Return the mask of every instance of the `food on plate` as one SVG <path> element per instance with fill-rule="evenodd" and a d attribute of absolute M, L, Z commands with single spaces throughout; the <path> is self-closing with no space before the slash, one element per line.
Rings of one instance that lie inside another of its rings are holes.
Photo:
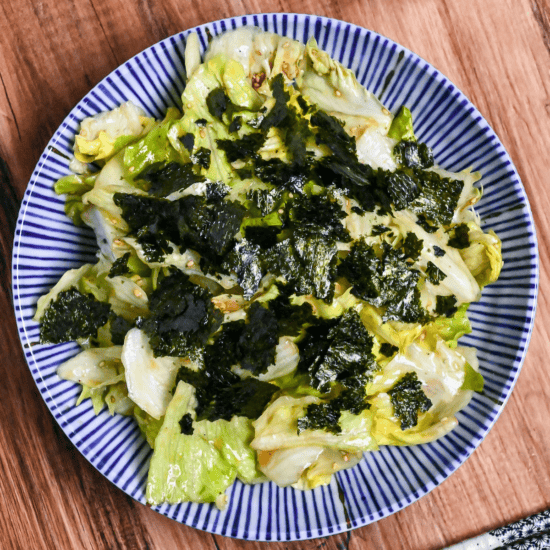
<path fill-rule="evenodd" d="M 247 26 L 214 38 L 202 59 L 196 35 L 189 35 L 185 56 L 186 82 L 181 109 L 169 108 L 163 120 L 155 120 L 131 102 L 84 120 L 75 141 L 74 173 L 57 181 L 55 191 L 66 196 L 65 212 L 76 223 L 92 227 L 98 240 L 98 262 L 68 271 L 36 305 L 42 344 L 77 340 L 83 351 L 60 366 L 58 376 L 83 385 L 79 401 L 90 398 L 97 414 L 106 406 L 110 414 L 133 415 L 152 450 L 146 494 L 149 503 L 214 502 L 223 509 L 226 489 L 237 479 L 250 484 L 270 480 L 281 486 L 309 489 L 329 483 L 334 472 L 358 464 L 364 452 L 373 452 L 383 445 L 412 445 L 436 440 L 457 426 L 456 415 L 483 386 L 474 349 L 459 345 L 459 337 L 471 331 L 467 305 L 480 299 L 482 287 L 498 279 L 502 263 L 499 237 L 481 229 L 474 207 L 481 196 L 476 172 L 451 173 L 436 165 L 431 149 L 416 138 L 411 113 L 404 105 L 394 116 L 346 68 L 319 49 L 314 39 L 305 44 Z"/>

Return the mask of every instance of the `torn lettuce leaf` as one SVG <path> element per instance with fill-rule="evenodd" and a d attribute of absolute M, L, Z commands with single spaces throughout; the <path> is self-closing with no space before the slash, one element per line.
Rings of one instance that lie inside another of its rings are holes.
<path fill-rule="evenodd" d="M 172 400 L 167 409 L 162 426 L 155 440 L 153 454 L 150 465 L 146 494 L 148 503 L 155 505 L 165 502 L 174 503 L 190 501 L 195 502 L 215 502 L 234 481 L 237 475 L 246 482 L 251 482 L 260 477 L 256 467 L 256 458 L 249 446 L 253 433 L 249 420 L 236 418 L 229 422 L 221 420 L 212 423 L 207 421 L 193 423 L 193 435 L 185 435 L 181 433 L 180 420 L 186 413 L 193 417 L 196 404 L 193 387 L 183 382 L 179 382 Z"/>
<path fill-rule="evenodd" d="M 501 242 L 495 233 L 491 230 L 485 233 L 475 223 L 471 222 L 467 225 L 470 227 L 469 238 L 469 245 L 459 251 L 464 262 L 481 288 L 497 280 L 503 265 L 501 247 Z"/>
<path fill-rule="evenodd" d="M 303 73 L 298 80 L 298 86 L 305 97 L 322 109 L 338 117 L 339 112 L 345 115 L 356 115 L 364 117 L 367 123 L 376 127 L 383 135 L 387 134 L 392 118 L 391 114 L 382 105 L 375 96 L 358 83 L 353 71 L 345 68 L 326 53 L 319 49 L 315 40 L 311 37 L 306 46 L 305 52 L 306 66 Z"/>
<path fill-rule="evenodd" d="M 299 488 L 306 489 L 328 484 L 333 473 L 357 463 L 362 451 L 377 450 L 377 444 L 371 435 L 372 413 L 367 409 L 357 416 L 344 410 L 339 420 L 340 433 L 332 433 L 325 430 L 305 430 L 299 436 L 297 431 L 298 419 L 304 415 L 307 407 L 313 404 L 320 403 L 320 399 L 314 396 L 295 397 L 284 395 L 275 400 L 254 423 L 255 435 L 250 446 L 258 452 L 259 468 L 266 477 L 281 486 L 292 485 Z"/>
<path fill-rule="evenodd" d="M 423 337 L 421 341 L 421 345 L 426 346 L 433 351 L 437 346 L 437 341 L 442 338 L 449 347 L 454 348 L 457 346 L 458 339 L 465 334 L 469 334 L 472 330 L 467 315 L 468 304 L 462 304 L 451 317 L 442 316 L 437 318 L 425 326 L 423 330 Z"/>
<path fill-rule="evenodd" d="M 372 384 L 368 386 L 367 393 L 373 397 L 369 399 L 374 413 L 373 435 L 379 445 L 394 444 L 392 445 L 417 444 L 432 441 L 447 433 L 457 425 L 455 414 L 469 403 L 473 393 L 465 384 L 467 365 L 477 364 L 475 354 L 471 354 L 469 348 L 456 347 L 452 349 L 442 340 L 438 340 L 434 353 L 417 344 L 411 344 L 404 353 L 396 355 L 383 371 L 375 375 Z M 422 391 L 431 404 L 428 409 L 419 413 L 417 424 L 406 429 L 402 430 L 402 420 L 397 417 L 391 398 L 390 391 L 406 373 L 414 373 L 421 384 Z"/>
<path fill-rule="evenodd" d="M 162 426 L 164 421 L 164 415 L 158 419 L 153 417 L 135 405 L 133 411 L 133 415 L 136 420 L 140 430 L 150 447 L 154 449 L 155 445 L 155 441 Z"/>
<path fill-rule="evenodd" d="M 229 59 L 235 60 L 242 66 L 247 80 L 251 82 L 254 89 L 265 94 L 264 84 L 272 77 L 282 72 L 286 79 L 292 80 L 298 76 L 304 47 L 300 42 L 272 33 L 262 31 L 255 27 L 246 26 L 221 35 L 211 42 L 205 55 L 205 63 L 220 54 Z"/>
<path fill-rule="evenodd" d="M 398 141 L 416 141 L 416 137 L 414 133 L 412 112 L 405 106 L 401 106 L 397 114 L 392 121 L 387 136 Z"/>
<path fill-rule="evenodd" d="M 132 401 L 144 411 L 156 419 L 162 418 L 172 397 L 171 393 L 178 370 L 183 364 L 183 359 L 175 357 L 155 357 L 146 334 L 137 328 L 133 328 L 127 334 L 122 348 L 121 359 L 125 369 L 125 377 L 128 389 L 128 394 Z"/>
<path fill-rule="evenodd" d="M 130 182 L 138 178 L 144 169 L 155 163 L 162 163 L 177 162 L 181 160 L 181 155 L 172 145 L 168 136 L 177 120 L 182 116 L 177 108 L 171 107 L 167 111 L 163 122 L 156 122 L 146 135 L 138 141 L 127 146 L 124 150 L 124 175 Z"/>
<path fill-rule="evenodd" d="M 72 220 L 75 225 L 79 226 L 83 224 L 82 215 L 87 208 L 82 202 L 82 196 L 94 187 L 97 176 L 97 174 L 90 174 L 84 175 L 76 174 L 72 174 L 63 177 L 56 182 L 54 186 L 54 191 L 58 194 L 66 194 L 64 210 L 66 215 Z"/>
<path fill-rule="evenodd" d="M 144 116 L 144 111 L 128 100 L 120 106 L 110 111 L 100 113 L 92 117 L 85 118 L 80 125 L 80 131 L 75 137 L 75 144 L 74 148 L 76 160 L 85 163 L 101 161 L 105 162 L 126 146 L 148 132 L 154 123 L 153 119 Z"/>
<path fill-rule="evenodd" d="M 471 390 L 480 393 L 483 391 L 484 385 L 484 379 L 482 375 L 479 371 L 475 369 L 468 363 L 466 363 L 465 368 L 465 376 L 464 381 L 461 387 L 462 390 Z"/>
<path fill-rule="evenodd" d="M 95 414 L 99 414 L 107 403 L 110 414 L 130 414 L 133 404 L 128 397 L 127 393 L 123 366 L 120 359 L 122 349 L 120 345 L 102 348 L 92 348 L 84 350 L 58 367 L 57 373 L 60 378 L 82 384 L 82 391 L 75 405 L 77 405 L 87 398 L 91 399 Z"/>
<path fill-rule="evenodd" d="M 364 410 L 359 416 L 343 410 L 339 423 L 341 429 L 337 434 L 321 429 L 306 430 L 298 434 L 298 419 L 304 416 L 308 405 L 321 403 L 321 399 L 314 396 L 295 397 L 284 395 L 277 399 L 267 408 L 259 419 L 254 422 L 255 436 L 251 444 L 252 448 L 263 451 L 271 451 L 283 448 L 305 447 L 313 445 L 335 449 L 346 452 L 353 452 L 371 450 L 376 449 L 376 444 L 371 435 L 371 428 L 372 416 L 370 410 Z"/>
<path fill-rule="evenodd" d="M 164 502 L 175 503 L 188 501 L 199 502 L 214 502 L 236 478 L 236 468 L 226 462 L 214 445 L 197 435 L 182 435 L 179 422 L 184 415 L 193 411 L 195 402 L 193 388 L 187 384 L 179 382 L 172 400 L 167 408 L 162 426 L 155 440 L 154 452 L 150 462 L 146 493 L 147 502 L 153 506 Z"/>

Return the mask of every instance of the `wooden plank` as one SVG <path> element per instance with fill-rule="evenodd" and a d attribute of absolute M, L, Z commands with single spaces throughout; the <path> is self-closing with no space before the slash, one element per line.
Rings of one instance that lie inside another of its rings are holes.
<path fill-rule="evenodd" d="M 0 7 L 0 156 L 4 163 L 0 167 L 0 357 L 0 416 L 3 420 L 0 441 L 0 548 L 121 549 L 205 548 L 222 550 L 269 548 L 275 550 L 436 549 L 550 506 L 550 429 L 548 425 L 550 384 L 546 371 L 550 314 L 545 290 L 549 288 L 549 261 L 550 203 L 547 162 L 550 139 L 550 4 L 547 0 L 429 0 L 404 2 L 397 0 L 346 1 L 326 0 L 212 0 L 208 2 L 165 0 L 3 0 Z M 131 500 L 103 478 L 74 448 L 48 412 L 26 366 L 18 339 L 10 302 L 9 263 L 18 202 L 42 150 L 67 113 L 88 90 L 121 63 L 153 43 L 180 30 L 226 16 L 267 11 L 309 12 L 335 17 L 371 28 L 393 39 L 421 55 L 455 82 L 487 118 L 511 155 L 529 195 L 537 227 L 541 258 L 541 295 L 531 347 L 518 384 L 494 429 L 465 465 L 429 495 L 396 514 L 352 533 L 300 543 L 255 543 L 217 537 L 182 526 Z"/>

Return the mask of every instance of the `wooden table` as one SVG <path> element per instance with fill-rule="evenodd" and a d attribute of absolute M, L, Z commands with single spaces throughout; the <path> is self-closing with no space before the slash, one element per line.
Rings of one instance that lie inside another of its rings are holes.
<path fill-rule="evenodd" d="M 0 327 L 0 548 L 5 549 L 222 549 L 341 549 L 419 550 L 436 549 L 550 507 L 550 392 L 548 326 L 550 319 L 549 293 L 550 179 L 548 165 L 550 146 L 550 0 L 57 0 L 1 0 L 0 5 Z M 178 31 L 222 17 L 269 11 L 313 13 L 347 20 L 386 35 L 430 61 L 464 91 L 492 125 L 512 157 L 528 192 L 537 226 L 541 258 L 541 286 L 538 313 L 530 349 L 517 386 L 495 427 L 467 463 L 434 491 L 406 509 L 372 525 L 342 535 L 297 543 L 264 543 L 244 542 L 203 533 L 170 520 L 133 501 L 101 476 L 70 443 L 50 415 L 29 373 L 17 335 L 11 302 L 10 261 L 14 228 L 20 201 L 32 171 L 49 138 L 76 102 L 110 71 L 146 47 Z"/>

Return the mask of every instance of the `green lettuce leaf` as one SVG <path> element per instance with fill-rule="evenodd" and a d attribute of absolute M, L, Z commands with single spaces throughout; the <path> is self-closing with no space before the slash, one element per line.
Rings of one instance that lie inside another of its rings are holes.
<path fill-rule="evenodd" d="M 180 423 L 184 415 L 189 414 L 193 417 L 196 404 L 193 387 L 183 382 L 179 382 L 172 400 L 169 405 L 161 428 L 155 441 L 155 446 L 150 465 L 147 487 L 147 502 L 154 505 L 165 502 L 176 503 L 189 501 L 196 502 L 215 502 L 219 505 L 223 505 L 223 494 L 226 488 L 230 486 L 238 475 L 248 483 L 259 477 L 255 465 L 255 457 L 248 444 L 253 434 L 250 423 L 245 419 L 219 420 L 213 423 L 206 421 L 193 424 L 193 435 L 182 435 Z"/>
<path fill-rule="evenodd" d="M 120 382 L 109 386 L 105 395 L 103 396 L 111 416 L 115 414 L 128 415 L 132 415 L 135 405 L 128 395 L 127 387 L 125 381 Z"/>
<path fill-rule="evenodd" d="M 171 391 L 173 387 L 178 369 L 183 365 L 183 359 L 175 357 L 155 357 L 147 336 L 141 329 L 133 328 L 127 333 L 121 353 L 121 359 L 125 369 L 126 381 L 130 398 L 142 409 L 154 418 L 159 419 L 164 415 L 171 398 Z"/>
<path fill-rule="evenodd" d="M 82 121 L 79 133 L 75 137 L 74 151 L 77 160 L 84 163 L 97 162 L 104 162 L 112 157 L 130 143 L 149 131 L 153 123 L 153 119 L 143 116 L 143 111 L 129 101 L 110 111 L 100 113 L 92 117 L 88 117 Z"/>
<path fill-rule="evenodd" d="M 353 466 L 362 458 L 362 451 L 374 450 L 378 448 L 371 431 L 373 417 L 370 410 L 364 410 L 359 416 L 343 410 L 339 420 L 340 432 L 334 433 L 321 429 L 307 429 L 298 434 L 298 419 L 304 415 L 308 405 L 321 403 L 320 399 L 312 395 L 297 397 L 283 395 L 271 404 L 259 419 L 254 422 L 255 436 L 250 446 L 258 451 L 258 460 L 262 473 L 280 486 L 292 485 L 297 488 L 308 489 L 329 483 L 333 474 L 339 470 Z"/>
<path fill-rule="evenodd" d="M 497 280 L 500 274 L 503 263 L 501 249 L 501 241 L 491 229 L 485 234 L 475 223 L 469 223 L 469 246 L 459 251 L 462 258 L 481 288 Z"/>
<path fill-rule="evenodd" d="M 305 97 L 329 113 L 334 115 L 338 118 L 340 114 L 361 116 L 368 120 L 371 126 L 377 126 L 381 134 L 386 134 L 390 126 L 392 117 L 375 96 L 356 81 L 355 73 L 334 60 L 325 52 L 319 49 L 315 40 L 311 38 L 306 45 L 305 56 L 306 62 L 304 72 L 298 79 L 298 87 Z"/>
<path fill-rule="evenodd" d="M 435 351 L 438 339 L 443 339 L 449 347 L 454 348 L 457 346 L 458 339 L 464 335 L 472 332 L 471 325 L 467 316 L 467 311 L 469 304 L 462 304 L 451 317 L 441 316 L 425 326 L 423 332 L 424 338 L 421 343 L 426 346 Z"/>
<path fill-rule="evenodd" d="M 181 155 L 175 150 L 170 141 L 168 135 L 177 120 L 180 118 L 181 114 L 177 108 L 170 107 L 167 111 L 164 121 L 155 123 L 154 127 L 143 137 L 138 141 L 126 147 L 124 151 L 124 175 L 128 181 L 132 181 L 146 168 L 155 163 L 165 163 L 182 161 Z"/>
<path fill-rule="evenodd" d="M 304 417 L 308 405 L 321 403 L 321 399 L 311 395 L 296 398 L 288 395 L 283 395 L 274 401 L 254 423 L 255 437 L 250 446 L 257 450 L 268 451 L 282 448 L 312 446 L 321 446 L 349 452 L 364 451 L 375 449 L 376 444 L 371 435 L 370 430 L 372 419 L 370 411 L 366 410 L 359 415 L 354 415 L 347 411 L 342 411 L 339 423 L 341 430 L 338 434 L 321 429 L 305 430 L 298 434 L 298 418 Z"/>
<path fill-rule="evenodd" d="M 398 141 L 417 141 L 414 132 L 412 115 L 408 107 L 402 106 L 392 122 L 389 130 L 387 136 Z"/>
<path fill-rule="evenodd" d="M 82 196 L 93 188 L 97 174 L 87 175 L 82 175 L 72 174 L 63 177 L 58 180 L 54 186 L 54 189 L 57 194 L 66 194 L 64 209 L 65 213 L 73 222 L 77 226 L 83 225 L 82 214 L 88 207 L 82 203 Z"/>
<path fill-rule="evenodd" d="M 151 416 L 136 405 L 133 410 L 133 413 L 141 432 L 145 438 L 150 447 L 154 449 L 155 447 L 155 441 L 162 426 L 164 421 L 164 416 L 158 419 Z"/>
<path fill-rule="evenodd" d="M 121 346 L 112 346 L 104 348 L 91 348 L 81 352 L 58 367 L 57 373 L 60 378 L 82 384 L 82 391 L 75 405 L 76 407 L 87 398 L 91 399 L 95 414 L 99 413 L 107 403 L 111 415 L 115 413 L 128 414 L 131 405 L 125 392 L 124 371 L 120 360 Z"/>
<path fill-rule="evenodd" d="M 372 406 L 374 416 L 372 434 L 379 445 L 411 445 L 432 441 L 446 434 L 458 424 L 454 415 L 468 404 L 473 392 L 464 385 L 468 369 L 467 365 L 477 361 L 471 349 L 458 347 L 452 349 L 440 339 L 433 352 L 417 344 L 410 345 L 405 352 L 396 355 L 380 373 L 375 376 L 371 385 L 367 387 L 367 393 L 372 396 L 369 400 Z M 397 382 L 408 373 L 415 373 L 421 384 L 422 390 L 431 403 L 427 411 L 419 413 L 417 424 L 408 429 L 402 430 L 401 421 L 396 415 L 392 402 L 390 392 Z"/>
<path fill-rule="evenodd" d="M 466 363 L 465 368 L 465 374 L 464 381 L 461 387 L 462 390 L 470 390 L 475 391 L 481 393 L 484 387 L 484 379 L 482 374 L 477 371 L 468 363 Z"/>
<path fill-rule="evenodd" d="M 194 425 L 194 436 L 200 437 L 207 441 L 218 450 L 225 462 L 235 467 L 238 478 L 247 484 L 258 480 L 263 474 L 257 469 L 256 452 L 250 447 L 250 443 L 254 437 L 254 431 L 251 420 L 247 418 L 234 416 L 230 421 L 220 420 L 213 422 L 205 420 L 198 422 Z"/>

